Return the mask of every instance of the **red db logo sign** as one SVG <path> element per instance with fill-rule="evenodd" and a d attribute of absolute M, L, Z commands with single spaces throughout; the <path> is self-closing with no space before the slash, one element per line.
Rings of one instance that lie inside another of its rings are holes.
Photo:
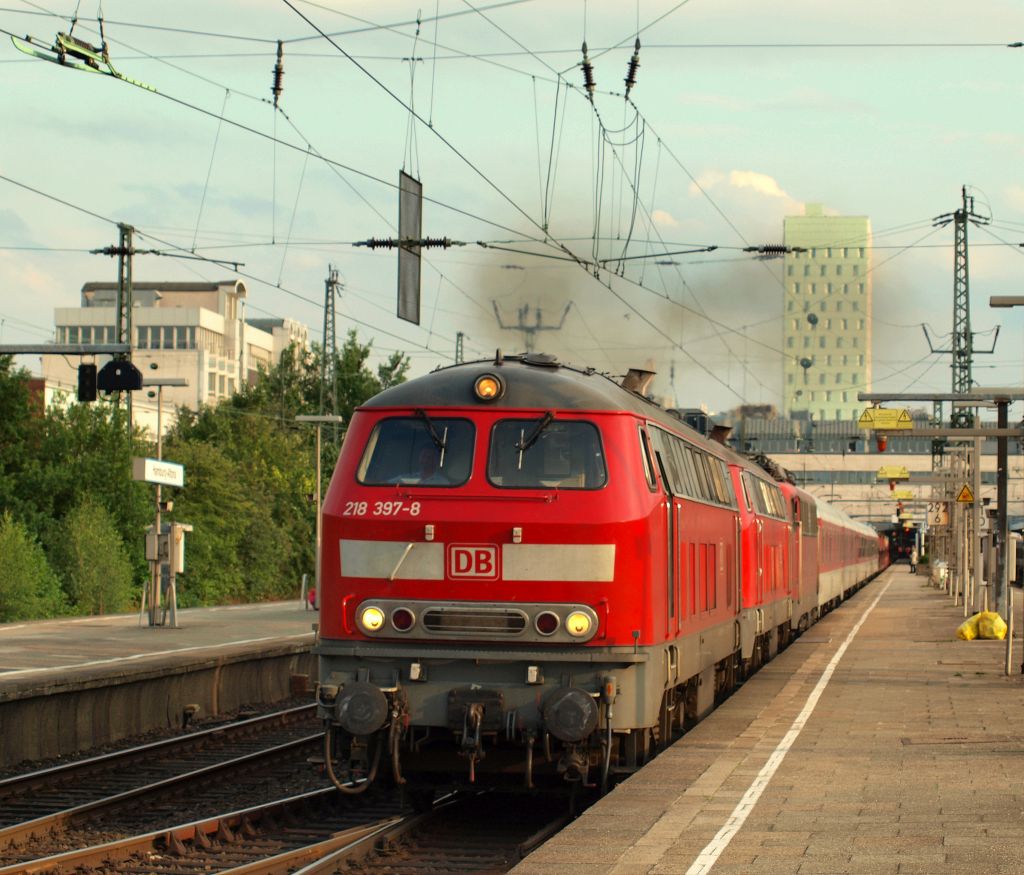
<path fill-rule="evenodd" d="M 448 549 L 448 578 L 498 579 L 498 547 L 494 545 L 467 545 L 451 544 Z"/>

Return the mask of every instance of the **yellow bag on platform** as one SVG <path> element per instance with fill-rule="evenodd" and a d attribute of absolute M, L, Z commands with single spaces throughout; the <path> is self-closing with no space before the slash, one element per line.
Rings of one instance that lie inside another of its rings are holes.
<path fill-rule="evenodd" d="M 978 614 L 977 634 L 979 638 L 1004 640 L 1007 632 L 1007 625 L 1001 616 L 995 612 L 988 611 Z"/>
<path fill-rule="evenodd" d="M 980 614 L 976 614 L 963 622 L 958 628 L 956 634 L 958 638 L 968 641 L 978 637 L 978 625 Z"/>

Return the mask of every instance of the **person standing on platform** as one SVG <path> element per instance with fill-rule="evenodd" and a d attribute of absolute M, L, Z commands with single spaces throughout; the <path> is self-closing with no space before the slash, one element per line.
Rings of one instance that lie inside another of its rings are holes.
<path fill-rule="evenodd" d="M 910 572 L 916 574 L 916 568 L 918 561 L 918 552 L 916 546 L 911 549 L 910 558 Z"/>

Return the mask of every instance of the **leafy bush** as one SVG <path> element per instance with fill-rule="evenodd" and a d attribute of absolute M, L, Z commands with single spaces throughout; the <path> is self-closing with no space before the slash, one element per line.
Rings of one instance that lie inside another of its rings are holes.
<path fill-rule="evenodd" d="M 63 607 L 63 599 L 58 579 L 48 564 L 44 551 L 23 523 L 13 518 L 9 511 L 0 516 L 0 622 L 50 617 L 60 614 Z"/>

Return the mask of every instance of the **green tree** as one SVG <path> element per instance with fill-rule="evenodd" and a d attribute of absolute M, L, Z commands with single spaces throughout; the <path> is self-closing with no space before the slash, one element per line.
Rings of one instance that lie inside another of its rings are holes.
<path fill-rule="evenodd" d="M 43 549 L 31 534 L 25 524 L 16 520 L 8 510 L 0 516 L 0 622 L 6 622 L 55 616 L 62 612 L 63 603 L 59 581 L 48 563 Z"/>
<path fill-rule="evenodd" d="M 132 602 L 132 567 L 112 516 L 94 497 L 86 493 L 65 518 L 58 537 L 51 551 L 54 566 L 63 579 L 64 590 L 75 611 L 84 614 L 97 614 L 127 611 Z"/>

